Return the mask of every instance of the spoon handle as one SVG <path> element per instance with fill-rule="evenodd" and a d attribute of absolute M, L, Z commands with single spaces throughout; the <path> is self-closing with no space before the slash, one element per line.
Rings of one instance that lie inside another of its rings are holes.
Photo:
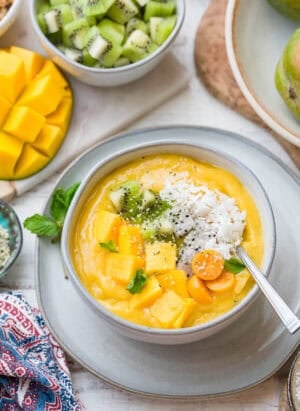
<path fill-rule="evenodd" d="M 293 335 L 300 327 L 300 320 L 292 311 L 288 306 L 278 294 L 265 277 L 246 252 L 242 247 L 237 247 L 237 253 L 242 262 L 244 263 L 256 281 L 262 291 L 274 309 L 289 332 Z"/>

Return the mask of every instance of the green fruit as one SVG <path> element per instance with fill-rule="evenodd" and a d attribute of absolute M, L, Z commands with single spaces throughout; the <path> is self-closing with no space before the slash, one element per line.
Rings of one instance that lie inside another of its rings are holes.
<path fill-rule="evenodd" d="M 299 0 L 268 0 L 271 5 L 277 10 L 281 13 L 285 15 L 294 20 L 300 21 L 300 4 Z"/>
<path fill-rule="evenodd" d="M 275 83 L 277 89 L 287 106 L 293 113 L 296 117 L 300 119 L 300 29 L 298 29 L 292 36 L 288 42 L 277 66 L 275 74 Z"/>

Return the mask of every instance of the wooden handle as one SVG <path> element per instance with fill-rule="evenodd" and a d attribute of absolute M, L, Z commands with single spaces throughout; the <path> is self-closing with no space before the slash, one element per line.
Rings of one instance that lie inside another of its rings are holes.
<path fill-rule="evenodd" d="M 0 181 L 0 199 L 7 201 L 11 201 L 16 195 L 16 192 L 15 187 L 13 182 L 4 181 Z"/>

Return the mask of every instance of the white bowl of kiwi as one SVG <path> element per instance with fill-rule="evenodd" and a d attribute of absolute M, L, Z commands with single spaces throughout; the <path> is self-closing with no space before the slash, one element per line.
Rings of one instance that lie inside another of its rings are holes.
<path fill-rule="evenodd" d="M 42 45 L 57 65 L 84 83 L 96 86 L 109 87 L 127 84 L 140 78 L 157 66 L 168 50 L 179 32 L 183 22 L 185 13 L 185 0 L 30 0 L 31 16 L 34 29 Z"/>

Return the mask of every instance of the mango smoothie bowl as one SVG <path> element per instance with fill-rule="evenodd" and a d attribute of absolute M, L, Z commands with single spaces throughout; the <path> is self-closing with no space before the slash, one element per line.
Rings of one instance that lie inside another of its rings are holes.
<path fill-rule="evenodd" d="M 81 184 L 69 211 L 62 234 L 62 252 L 65 268 L 81 297 L 109 323 L 125 335 L 138 340 L 164 344 L 175 344 L 191 342 L 205 338 L 222 329 L 241 315 L 258 294 L 258 289 L 250 274 L 236 255 L 236 249 L 240 244 L 267 275 L 271 268 L 275 247 L 275 228 L 272 210 L 266 194 L 256 177 L 243 165 L 234 159 L 205 147 L 183 144 L 145 145 L 133 151 L 116 153 L 93 169 Z"/>

